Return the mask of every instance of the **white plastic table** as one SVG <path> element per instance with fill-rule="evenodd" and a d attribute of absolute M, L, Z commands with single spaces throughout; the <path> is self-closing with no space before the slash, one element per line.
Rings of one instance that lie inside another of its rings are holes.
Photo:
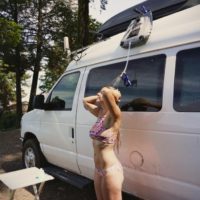
<path fill-rule="evenodd" d="M 55 178 L 50 175 L 46 174 L 42 168 L 40 169 L 39 169 L 35 167 L 30 167 L 32 168 L 28 168 L 20 170 L 2 174 L 0 174 L 0 179 L 10 190 L 10 200 L 13 200 L 15 191 L 20 188 L 23 188 L 29 186 L 33 186 L 34 191 L 36 200 L 39 200 L 39 195 L 41 192 L 45 182 L 53 179 Z M 38 191 L 36 185 L 36 184 L 40 184 Z"/>

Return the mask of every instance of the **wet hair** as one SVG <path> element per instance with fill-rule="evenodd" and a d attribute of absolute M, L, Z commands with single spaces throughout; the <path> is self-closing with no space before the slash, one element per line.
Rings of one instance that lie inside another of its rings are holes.
<path fill-rule="evenodd" d="M 106 88 L 111 89 L 118 91 L 120 95 L 116 102 L 118 104 L 119 104 L 121 97 L 121 92 L 116 88 L 112 86 L 105 86 Z"/>
<path fill-rule="evenodd" d="M 119 148 L 121 144 L 120 135 L 120 131 L 118 131 L 117 138 L 117 143 L 116 141 L 115 148 L 116 148 L 118 153 L 119 153 Z M 110 89 L 117 90 L 119 92 L 120 96 L 117 100 L 116 103 L 118 105 L 120 101 L 121 97 L 121 92 L 116 88 L 112 86 L 105 86 L 105 87 Z"/>

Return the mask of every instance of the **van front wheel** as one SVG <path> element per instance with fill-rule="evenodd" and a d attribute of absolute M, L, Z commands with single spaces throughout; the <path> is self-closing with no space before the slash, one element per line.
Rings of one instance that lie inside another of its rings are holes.
<path fill-rule="evenodd" d="M 23 147 L 22 156 L 23 163 L 26 168 L 33 167 L 37 167 L 39 168 L 44 166 L 45 160 L 44 156 L 43 156 L 38 143 L 35 139 L 29 139 L 24 143 Z"/>

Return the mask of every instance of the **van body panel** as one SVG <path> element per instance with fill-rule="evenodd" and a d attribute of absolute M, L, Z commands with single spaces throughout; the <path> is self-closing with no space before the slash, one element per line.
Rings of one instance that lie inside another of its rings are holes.
<path fill-rule="evenodd" d="M 27 132 L 28 133 L 33 133 L 40 141 L 41 137 L 40 132 L 39 133 L 40 128 L 40 124 L 41 112 L 40 110 L 33 110 L 29 112 L 24 114 L 22 118 L 21 125 L 22 125 L 21 128 L 21 137 L 24 138 Z"/>
<path fill-rule="evenodd" d="M 124 188 L 125 188 L 133 194 L 142 198 L 143 199 L 161 200 L 159 199 L 167 200 L 199 200 L 200 192 L 199 188 L 198 186 L 181 182 L 167 178 L 161 176 L 144 173 L 141 171 L 134 171 L 130 169 L 125 167 L 124 169 L 126 182 L 125 181 Z M 128 175 L 127 177 L 126 175 L 127 173 Z"/>
<path fill-rule="evenodd" d="M 184 133 L 153 131 L 149 130 L 147 131 L 143 131 L 135 129 L 130 129 L 126 130 L 122 129 L 121 132 L 121 145 L 119 157 L 122 162 L 124 166 L 135 171 L 142 171 L 142 172 L 157 176 L 160 176 L 181 182 L 190 184 L 200 186 L 199 168 L 200 164 L 200 160 L 196 155 L 200 147 L 200 135 L 190 134 Z M 132 192 L 134 189 L 132 187 Z"/>

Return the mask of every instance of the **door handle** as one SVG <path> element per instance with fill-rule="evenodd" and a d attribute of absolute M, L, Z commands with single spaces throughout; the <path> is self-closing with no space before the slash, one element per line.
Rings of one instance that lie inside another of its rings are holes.
<path fill-rule="evenodd" d="M 72 128 L 71 131 L 71 136 L 74 140 L 74 128 Z"/>

